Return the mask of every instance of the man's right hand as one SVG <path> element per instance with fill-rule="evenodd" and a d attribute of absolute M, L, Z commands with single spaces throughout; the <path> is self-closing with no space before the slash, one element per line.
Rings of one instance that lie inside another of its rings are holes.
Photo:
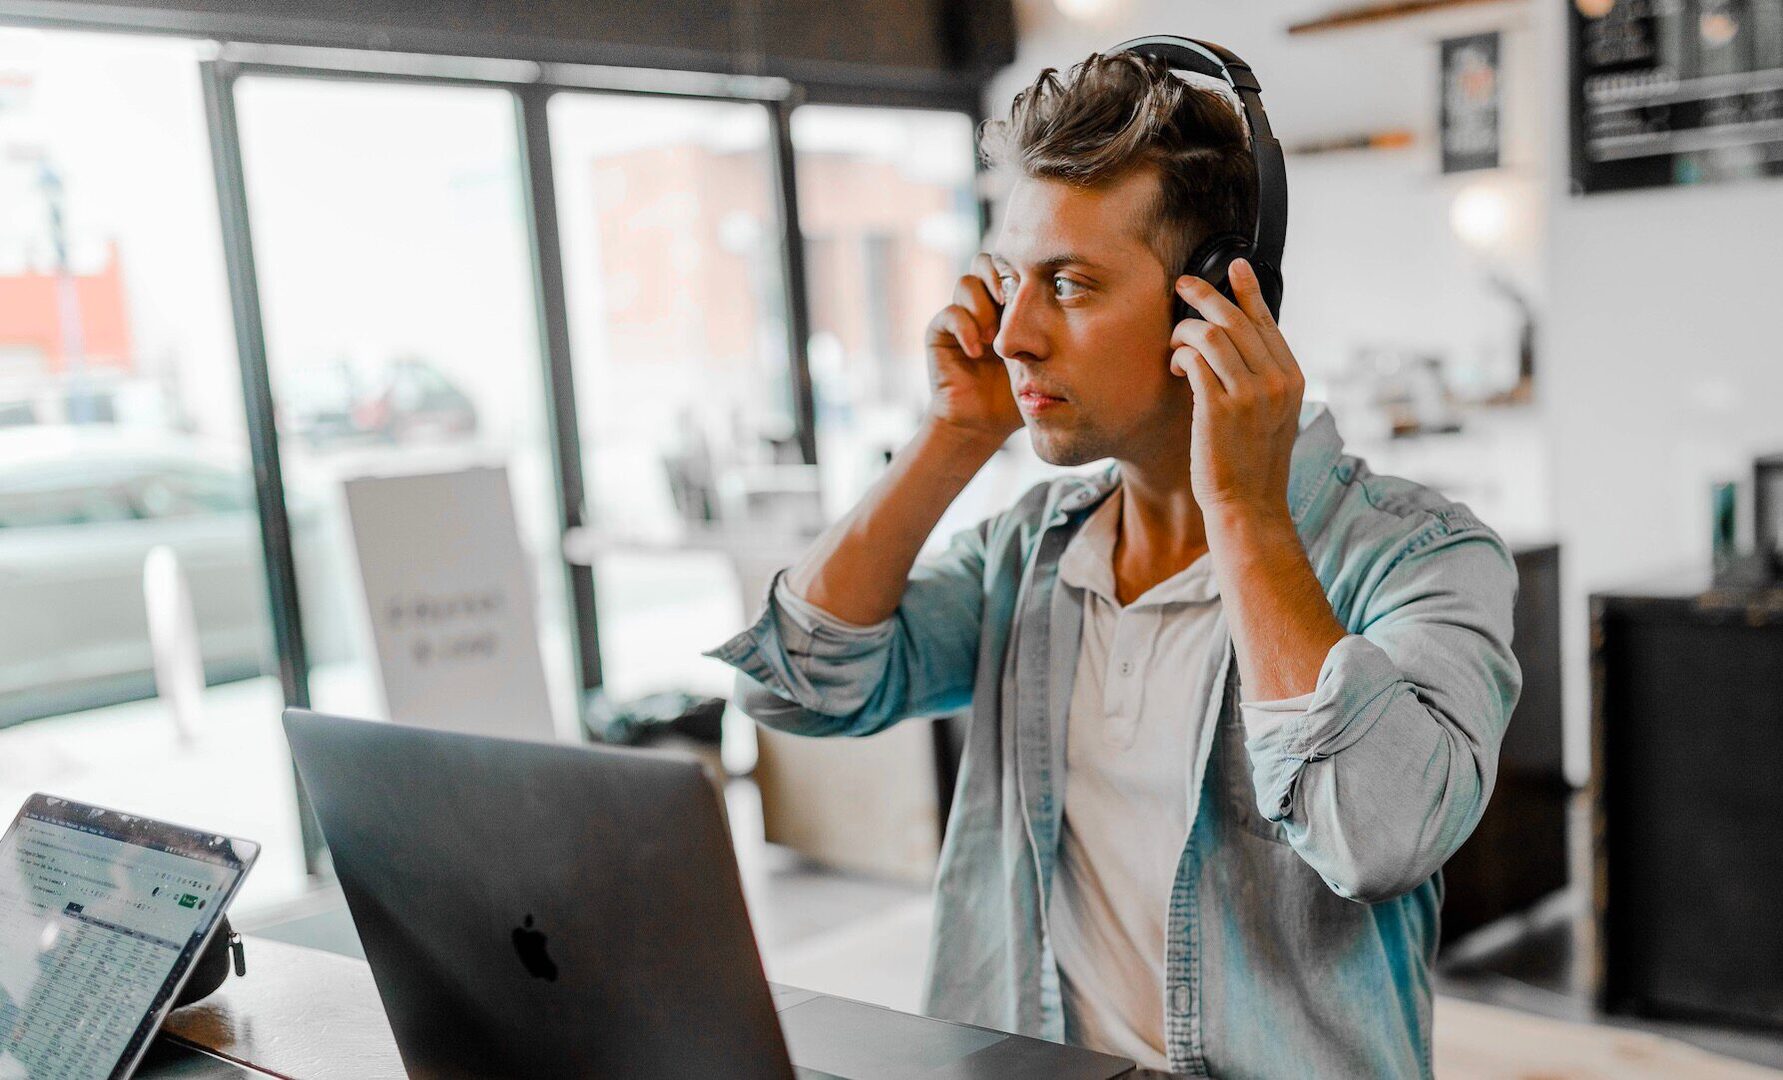
<path fill-rule="evenodd" d="M 1023 425 L 1022 417 L 1012 391 L 1004 363 L 993 348 L 1003 311 L 1002 287 L 988 253 L 980 252 L 973 259 L 970 272 L 958 279 L 951 304 L 937 313 L 927 328 L 926 341 L 932 396 L 928 411 L 931 419 L 973 435 L 993 439 L 999 445 Z"/>

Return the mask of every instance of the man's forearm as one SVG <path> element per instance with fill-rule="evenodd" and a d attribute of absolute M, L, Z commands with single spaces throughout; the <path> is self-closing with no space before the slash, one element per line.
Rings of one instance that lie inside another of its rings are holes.
<path fill-rule="evenodd" d="M 945 511 L 1000 444 L 989 437 L 930 418 L 894 458 L 885 473 L 849 514 L 826 530 L 788 574 L 793 590 L 812 604 L 847 622 L 865 626 L 885 620 L 896 610 L 918 553 Z"/>
<path fill-rule="evenodd" d="M 1246 700 L 1272 700 L 1297 696 L 1314 690 L 1318 674 L 1331 647 L 1346 636 L 1306 556 L 1285 505 L 1279 509 L 1221 508 L 1207 515 L 1208 541 L 1233 639 Z"/>

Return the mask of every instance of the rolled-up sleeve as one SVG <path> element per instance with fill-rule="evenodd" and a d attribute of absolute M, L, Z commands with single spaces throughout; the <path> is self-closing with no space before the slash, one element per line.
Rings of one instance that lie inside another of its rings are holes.
<path fill-rule="evenodd" d="M 1411 891 L 1435 873 L 1475 827 L 1493 787 L 1499 746 L 1521 688 L 1521 671 L 1510 647 L 1517 575 L 1511 555 L 1494 532 L 1481 528 L 1450 534 L 1434 531 L 1414 539 L 1392 563 L 1351 621 L 1355 629 L 1329 649 L 1304 713 L 1243 710 L 1253 783 L 1262 815 L 1282 824 L 1289 842 L 1337 894 L 1362 902 L 1377 902 Z"/>
<path fill-rule="evenodd" d="M 776 575 L 755 624 L 706 654 L 737 668 L 736 700 L 746 713 L 768 726 L 805 735 L 870 735 L 910 716 L 928 715 L 958 708 L 970 701 L 983 601 L 983 561 L 987 523 L 955 535 L 944 551 L 919 561 L 912 570 L 898 608 L 890 618 L 871 626 L 858 626 L 839 619 L 797 595 L 785 581 L 785 571 Z"/>

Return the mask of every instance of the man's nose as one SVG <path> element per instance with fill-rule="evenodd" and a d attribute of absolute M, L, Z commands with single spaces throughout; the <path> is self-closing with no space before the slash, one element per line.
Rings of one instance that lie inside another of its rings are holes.
<path fill-rule="evenodd" d="M 1005 360 L 1035 361 L 1044 359 L 1047 353 L 1047 337 L 1042 303 L 1032 293 L 1032 285 L 1026 284 L 1018 287 L 1014 296 L 1009 298 L 1003 310 L 999 330 L 993 341 L 993 349 Z"/>

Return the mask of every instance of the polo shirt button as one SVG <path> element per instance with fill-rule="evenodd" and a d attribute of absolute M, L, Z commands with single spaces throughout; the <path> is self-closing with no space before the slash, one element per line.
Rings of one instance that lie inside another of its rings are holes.
<path fill-rule="evenodd" d="M 1172 1012 L 1178 1015 L 1182 1015 L 1188 1013 L 1190 1006 L 1190 992 L 1188 986 L 1183 984 L 1179 984 L 1171 988 L 1170 1002 Z"/>
<path fill-rule="evenodd" d="M 1133 669 L 1133 664 L 1129 661 L 1122 661 L 1119 665 L 1119 673 L 1123 676 L 1131 676 Z"/>

